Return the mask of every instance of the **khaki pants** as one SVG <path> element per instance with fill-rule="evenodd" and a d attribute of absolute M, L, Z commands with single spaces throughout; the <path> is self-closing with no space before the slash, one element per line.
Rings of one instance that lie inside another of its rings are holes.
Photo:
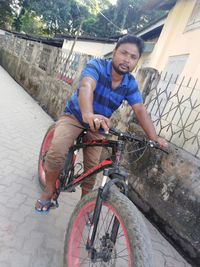
<path fill-rule="evenodd" d="M 57 121 L 53 139 L 50 147 L 47 153 L 45 163 L 45 167 L 48 172 L 61 171 L 64 165 L 64 163 L 69 147 L 73 145 L 76 139 L 83 130 L 75 126 L 83 127 L 74 116 L 64 115 Z M 83 149 L 83 157 L 84 171 L 86 171 L 92 167 L 99 163 L 99 161 L 102 149 L 101 147 L 89 147 Z M 91 191 L 95 183 L 96 175 L 91 177 L 90 177 L 88 181 L 83 182 L 81 186 L 86 191 Z M 100 134 L 89 131 L 84 138 L 84 141 L 99 139 L 105 138 Z"/>

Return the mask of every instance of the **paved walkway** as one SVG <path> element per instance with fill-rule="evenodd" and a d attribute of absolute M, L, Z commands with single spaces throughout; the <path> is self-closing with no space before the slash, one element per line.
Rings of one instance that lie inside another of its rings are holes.
<path fill-rule="evenodd" d="M 45 132 L 52 120 L 28 94 L 0 67 L 0 120 L 1 124 L 0 131 L 0 203 L 1 207 L 0 224 L 0 267 L 62 267 L 64 235 L 70 215 L 77 202 L 80 197 L 80 192 L 62 194 L 60 198 L 60 208 L 53 211 L 48 215 L 42 216 L 34 213 L 34 202 L 40 194 L 40 189 L 37 179 L 37 164 L 40 145 Z M 190 266 L 159 233 L 154 227 L 147 222 L 151 234 L 156 263 L 155 267 L 188 267 Z"/>

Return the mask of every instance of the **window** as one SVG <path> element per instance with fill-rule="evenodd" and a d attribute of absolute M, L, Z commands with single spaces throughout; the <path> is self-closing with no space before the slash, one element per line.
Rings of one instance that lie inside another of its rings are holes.
<path fill-rule="evenodd" d="M 185 30 L 188 31 L 195 29 L 200 27 L 200 0 L 197 0 L 197 1 L 194 7 L 191 15 L 189 19 L 186 27 Z"/>
<path fill-rule="evenodd" d="M 176 89 L 177 89 L 180 83 L 178 82 L 182 80 L 182 78 L 181 74 L 184 68 L 186 63 L 189 56 L 189 54 L 184 55 L 170 56 L 166 65 L 162 73 L 162 76 L 160 81 L 159 86 L 161 89 L 161 91 L 165 91 L 166 92 L 166 96 L 164 94 L 163 96 L 163 100 L 165 104 L 166 98 L 164 98 L 168 95 Z"/>
<path fill-rule="evenodd" d="M 163 72 L 163 74 L 167 77 L 164 79 L 168 80 L 171 80 L 172 83 L 174 83 L 179 75 L 181 74 L 183 70 L 189 55 L 188 54 L 184 55 L 170 56 Z"/>

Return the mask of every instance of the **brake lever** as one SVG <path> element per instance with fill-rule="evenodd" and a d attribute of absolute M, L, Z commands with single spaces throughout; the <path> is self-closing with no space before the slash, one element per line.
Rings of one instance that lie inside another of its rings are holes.
<path fill-rule="evenodd" d="M 156 142 L 152 140 L 148 140 L 150 141 L 147 141 L 148 146 L 150 146 L 152 148 L 158 149 L 162 151 L 167 154 L 169 154 L 169 151 L 160 147 L 159 143 Z"/>

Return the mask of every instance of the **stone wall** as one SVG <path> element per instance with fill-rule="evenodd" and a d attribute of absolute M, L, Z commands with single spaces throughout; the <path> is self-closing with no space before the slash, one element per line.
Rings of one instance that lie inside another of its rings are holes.
<path fill-rule="evenodd" d="M 30 95 L 34 97 L 47 112 L 55 119 L 57 119 L 63 111 L 67 99 L 71 96 L 77 85 L 80 74 L 84 66 L 88 59 L 88 55 L 82 55 L 74 53 L 70 56 L 66 51 L 64 53 L 61 49 L 39 43 L 20 39 L 13 36 L 5 37 L 0 39 L 0 63 L 8 72 Z"/>
<path fill-rule="evenodd" d="M 181 253 L 185 255 L 187 259 L 191 260 L 192 266 L 200 266 L 200 160 L 191 155 L 185 151 L 170 144 L 169 155 L 163 152 L 155 149 L 148 149 L 141 158 L 135 163 L 136 157 L 134 153 L 129 153 L 127 160 L 130 171 L 129 186 L 129 197 L 146 215 L 173 244 Z M 144 135 L 138 125 L 131 123 L 129 127 L 129 131 L 137 132 L 141 135 Z M 129 150 L 132 149 L 130 144 Z"/>

